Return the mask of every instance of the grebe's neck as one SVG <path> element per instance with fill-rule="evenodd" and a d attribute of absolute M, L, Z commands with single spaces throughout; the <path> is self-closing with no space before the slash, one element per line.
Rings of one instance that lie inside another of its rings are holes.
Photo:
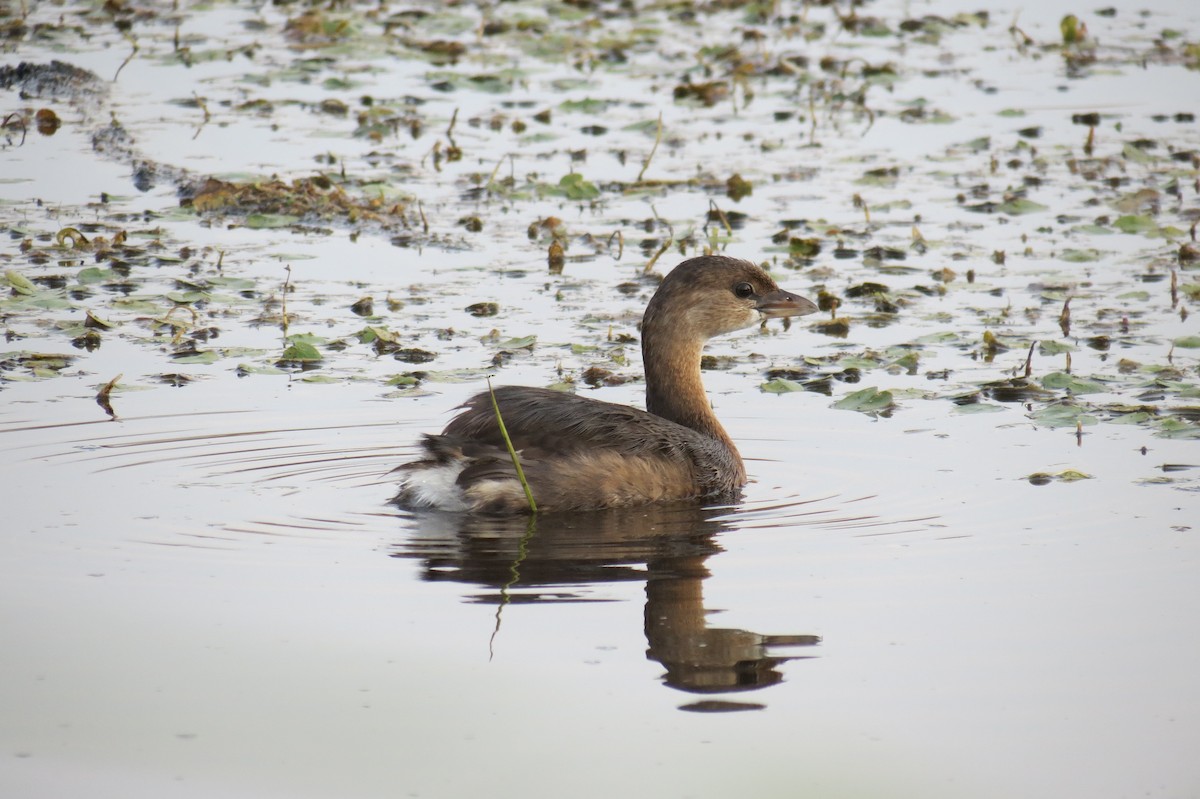
<path fill-rule="evenodd" d="M 642 329 L 642 347 L 646 386 L 646 407 L 649 412 L 697 431 L 721 442 L 737 457 L 736 447 L 714 414 L 702 381 L 700 363 L 704 339 L 672 335 L 673 331 L 660 329 L 657 324 L 647 324 Z"/>

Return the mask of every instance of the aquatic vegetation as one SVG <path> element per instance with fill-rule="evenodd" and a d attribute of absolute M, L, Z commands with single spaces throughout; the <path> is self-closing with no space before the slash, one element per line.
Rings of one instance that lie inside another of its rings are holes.
<path fill-rule="evenodd" d="M 1194 403 L 1200 392 L 1200 344 L 1191 310 L 1199 300 L 1196 187 L 1200 172 L 1200 131 L 1187 99 L 1199 73 L 1197 33 L 1170 19 L 1125 27 L 1118 12 L 1073 16 L 1035 30 L 980 14 L 912 17 L 903 5 L 745 4 L 613 4 L 594 15 L 580 5 L 525 1 L 493 5 L 417 3 L 398 10 L 364 2 L 308 7 L 154 9 L 64 4 L 2 20 L 9 64 L 0 68 L 0 156 L 18 165 L 64 158 L 102 171 L 84 200 L 60 200 L 67 187 L 17 175 L 0 179 L 0 215 L 13 246 L 0 254 L 0 317 L 10 348 L 0 354 L 0 381 L 70 379 L 116 340 L 143 352 L 103 394 L 108 402 L 126 386 L 188 385 L 196 376 L 376 382 L 386 397 L 518 366 L 543 383 L 567 387 L 616 385 L 638 377 L 623 353 L 636 338 L 636 311 L 660 267 L 707 249 L 763 259 L 790 284 L 813 292 L 826 316 L 810 323 L 809 353 L 773 351 L 768 363 L 720 353 L 711 364 L 764 373 L 763 389 L 798 403 L 818 391 L 836 408 L 901 419 L 915 407 L 1053 429 L 1124 425 L 1169 438 L 1200 438 Z M 1180 91 L 1142 109 L 1113 104 L 1081 111 L 1073 101 L 1031 108 L 994 79 L 998 62 L 1028 85 L 1071 96 L 1101 81 L 1176 80 Z M 163 74 L 160 107 L 139 107 L 124 95 L 130 74 Z M 87 31 L 83 49 L 114 53 L 111 75 L 73 67 L 66 43 Z M 395 373 L 396 361 L 429 371 Z"/>

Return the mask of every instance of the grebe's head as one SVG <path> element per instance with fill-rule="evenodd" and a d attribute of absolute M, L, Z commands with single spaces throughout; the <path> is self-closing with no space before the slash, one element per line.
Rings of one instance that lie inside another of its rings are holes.
<path fill-rule="evenodd" d="M 781 290 L 767 272 L 750 262 L 723 256 L 708 255 L 684 261 L 667 275 L 651 300 L 643 318 L 643 334 L 680 336 L 685 338 L 702 340 L 758 324 L 768 318 L 799 316 L 815 312 L 818 306 L 803 297 Z"/>

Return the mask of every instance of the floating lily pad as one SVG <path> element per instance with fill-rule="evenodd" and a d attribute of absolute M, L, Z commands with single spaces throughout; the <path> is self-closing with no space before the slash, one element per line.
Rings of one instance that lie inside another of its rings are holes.
<path fill-rule="evenodd" d="M 1039 472 L 1031 474 L 1023 478 L 1035 485 L 1045 485 L 1051 482 L 1059 482 L 1070 483 L 1090 479 L 1094 479 L 1092 475 L 1073 469 L 1068 469 L 1055 473 L 1049 473 Z"/>
<path fill-rule="evenodd" d="M 995 209 L 999 212 L 1014 215 L 1021 215 L 1040 212 L 1048 210 L 1049 207 L 1025 198 L 1016 198 L 1002 203 Z"/>
<path fill-rule="evenodd" d="M 494 346 L 504 349 L 528 349 L 533 347 L 537 341 L 537 335 L 529 335 L 527 336 L 492 340 L 488 341 Z"/>
<path fill-rule="evenodd" d="M 1147 215 L 1124 215 L 1117 218 L 1113 223 L 1114 227 L 1122 232 L 1132 234 L 1142 234 L 1157 230 L 1157 225 L 1153 218 Z"/>
<path fill-rule="evenodd" d="M 300 217 L 294 215 L 282 214 L 255 213 L 246 216 L 244 223 L 247 227 L 254 229 L 266 229 L 290 227 L 300 221 Z"/>
<path fill-rule="evenodd" d="M 578 173 L 570 173 L 561 178 L 553 193 L 560 194 L 571 200 L 590 200 L 599 197 L 600 193 L 598 188 Z"/>
<path fill-rule="evenodd" d="M 1096 381 L 1083 379 L 1071 374 L 1060 372 L 1054 372 L 1043 377 L 1042 383 L 1045 388 L 1052 390 L 1065 390 L 1072 394 L 1100 393 L 1109 390 L 1105 385 Z"/>
<path fill-rule="evenodd" d="M 1183 439 L 1200 439 L 1200 425 L 1190 423 L 1180 419 L 1170 418 L 1163 418 L 1156 425 L 1155 435 L 1162 438 Z"/>
<path fill-rule="evenodd" d="M 305 341 L 293 340 L 291 344 L 283 351 L 281 358 L 284 361 L 305 363 L 306 362 L 316 362 L 322 360 L 322 356 L 319 350 L 312 344 Z"/>
<path fill-rule="evenodd" d="M 1098 423 L 1098 419 L 1079 406 L 1064 404 L 1054 404 L 1036 410 L 1026 415 L 1041 425 L 1052 428 L 1065 427 L 1090 426 Z"/>
<path fill-rule="evenodd" d="M 239 363 L 236 369 L 237 374 L 242 375 L 284 375 L 289 373 L 284 370 L 274 366 L 249 363 Z"/>
<path fill-rule="evenodd" d="M 780 394 L 806 390 L 804 385 L 798 382 L 784 378 L 775 378 L 759 385 L 759 387 L 762 392 Z"/>
<path fill-rule="evenodd" d="M 90 284 L 101 283 L 118 280 L 121 276 L 111 269 L 92 266 L 80 270 L 76 275 L 76 280 L 82 284 Z"/>
<path fill-rule="evenodd" d="M 870 387 L 852 393 L 833 403 L 831 407 L 838 409 L 849 410 L 867 413 L 873 413 L 886 410 L 894 407 L 893 394 L 888 391 L 882 391 L 874 387 Z"/>
<path fill-rule="evenodd" d="M 1038 354 L 1045 356 L 1049 356 L 1073 352 L 1077 350 L 1075 346 L 1065 342 L 1053 340 L 1043 340 L 1038 342 Z"/>
<path fill-rule="evenodd" d="M 9 270 L 5 272 L 6 280 L 15 293 L 25 295 L 33 295 L 38 293 L 37 286 L 20 273 L 14 270 Z"/>
<path fill-rule="evenodd" d="M 1108 423 L 1115 424 L 1121 424 L 1136 425 L 1145 423 L 1154 419 L 1156 415 L 1149 412 L 1143 411 L 1137 411 L 1133 412 L 1119 414 L 1108 420 Z"/>
<path fill-rule="evenodd" d="M 173 355 L 172 358 L 176 363 L 183 364 L 212 364 L 219 360 L 221 356 L 217 351 L 211 350 L 194 350 Z"/>
<path fill-rule="evenodd" d="M 379 326 L 366 326 L 355 334 L 360 343 L 371 344 L 380 341 L 388 343 L 396 343 L 399 339 L 399 334 L 395 332 Z"/>
<path fill-rule="evenodd" d="M 1099 260 L 1102 254 L 1099 250 L 1093 248 L 1081 249 L 1073 249 L 1069 248 L 1061 251 L 1058 254 L 1059 259 L 1073 263 L 1087 263 Z"/>
<path fill-rule="evenodd" d="M 980 414 L 1000 412 L 1006 410 L 1004 406 L 993 403 L 977 402 L 962 404 L 956 404 L 954 409 L 956 413 L 966 415 Z"/>

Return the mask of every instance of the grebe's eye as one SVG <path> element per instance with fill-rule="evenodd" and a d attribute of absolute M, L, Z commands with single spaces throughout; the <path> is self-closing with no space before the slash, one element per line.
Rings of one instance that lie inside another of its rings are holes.
<path fill-rule="evenodd" d="M 754 288 L 749 282 L 742 282 L 733 287 L 733 292 L 738 298 L 745 299 L 749 298 L 754 295 Z"/>

